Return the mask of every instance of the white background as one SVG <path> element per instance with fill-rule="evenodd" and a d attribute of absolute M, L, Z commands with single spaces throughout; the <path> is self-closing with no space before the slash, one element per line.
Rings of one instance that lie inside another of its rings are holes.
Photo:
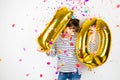
<path fill-rule="evenodd" d="M 0 80 L 57 80 L 57 76 L 56 71 L 57 71 L 56 66 L 56 57 L 47 57 L 45 53 L 41 53 L 37 51 L 38 43 L 37 45 L 36 39 L 46 26 L 47 23 L 52 19 L 54 15 L 56 10 L 60 7 L 66 6 L 69 10 L 70 9 L 74 8 L 74 17 L 80 19 L 81 23 L 81 24 L 88 18 L 94 17 L 101 18 L 109 25 L 112 35 L 112 44 L 110 54 L 108 59 L 106 63 L 99 67 L 92 70 L 93 71 L 88 71 L 88 68 L 83 65 L 82 66 L 82 75 L 81 80 L 120 80 L 120 37 L 119 39 L 120 31 L 120 0 L 85 0 L 88 2 L 84 2 L 84 0 L 0 0 Z M 46 63 L 50 63 L 49 65 Z"/>

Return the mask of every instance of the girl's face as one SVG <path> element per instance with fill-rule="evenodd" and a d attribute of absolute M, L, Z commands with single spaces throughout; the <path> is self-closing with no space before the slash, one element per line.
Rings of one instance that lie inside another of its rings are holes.
<path fill-rule="evenodd" d="M 66 36 L 70 36 L 74 35 L 75 31 L 76 31 L 76 27 L 74 26 L 70 26 L 72 27 L 66 27 L 64 31 L 64 34 L 66 34 Z"/>

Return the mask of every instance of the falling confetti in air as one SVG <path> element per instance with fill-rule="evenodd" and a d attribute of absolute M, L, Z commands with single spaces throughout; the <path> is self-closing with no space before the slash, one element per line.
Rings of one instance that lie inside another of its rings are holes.
<path fill-rule="evenodd" d="M 40 74 L 40 78 L 44 77 L 43 76 L 43 74 Z"/>
<path fill-rule="evenodd" d="M 0 59 L 0 63 L 2 61 L 1 57 Z"/>
<path fill-rule="evenodd" d="M 26 51 L 26 48 L 23 48 L 23 51 Z"/>
<path fill-rule="evenodd" d="M 80 68 L 81 67 L 80 63 L 76 63 L 75 67 L 76 65 L 76 68 Z"/>
<path fill-rule="evenodd" d="M 50 65 L 52 63 L 48 62 L 47 61 L 47 65 Z"/>
<path fill-rule="evenodd" d="M 29 72 L 28 74 L 27 72 L 26 77 L 30 76 Z"/>
<path fill-rule="evenodd" d="M 23 61 L 21 60 L 23 59 L 19 59 L 19 62 Z"/>
<path fill-rule="evenodd" d="M 33 31 L 38 32 L 38 30 L 36 29 Z"/>
<path fill-rule="evenodd" d="M 70 42 L 70 46 L 74 46 L 74 43 L 72 42 Z"/>
<path fill-rule="evenodd" d="M 12 27 L 15 27 L 15 24 L 12 24 Z"/>
<path fill-rule="evenodd" d="M 120 4 L 118 4 L 117 3 L 116 8 L 120 8 Z"/>
<path fill-rule="evenodd" d="M 48 43 L 52 45 L 54 43 L 51 41 Z"/>

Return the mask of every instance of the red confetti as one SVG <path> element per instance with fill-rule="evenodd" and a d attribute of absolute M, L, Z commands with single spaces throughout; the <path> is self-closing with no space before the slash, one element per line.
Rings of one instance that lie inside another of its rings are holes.
<path fill-rule="evenodd" d="M 67 51 L 68 50 L 64 50 L 65 55 Z"/>
<path fill-rule="evenodd" d="M 74 43 L 72 42 L 70 42 L 70 46 L 74 46 Z"/>
<path fill-rule="evenodd" d="M 12 27 L 15 27 L 15 24 L 12 24 Z"/>
<path fill-rule="evenodd" d="M 72 37 L 70 37 L 70 42 L 72 39 Z"/>
<path fill-rule="evenodd" d="M 80 63 L 76 63 L 75 67 L 76 65 L 76 68 L 80 68 L 81 64 L 80 66 Z"/>
<path fill-rule="evenodd" d="M 40 74 L 40 78 L 43 77 L 43 74 Z"/>
<path fill-rule="evenodd" d="M 116 8 L 120 8 L 120 4 L 118 4 L 117 3 Z"/>
<path fill-rule="evenodd" d="M 82 49 L 78 50 L 81 52 L 82 52 Z"/>

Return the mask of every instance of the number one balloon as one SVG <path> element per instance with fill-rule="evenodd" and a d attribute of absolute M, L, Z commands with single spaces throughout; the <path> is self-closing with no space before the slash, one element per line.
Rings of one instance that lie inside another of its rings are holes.
<path fill-rule="evenodd" d="M 50 22 L 46 27 L 42 34 L 38 37 L 37 41 L 40 47 L 44 52 L 48 52 L 52 46 L 52 45 L 55 41 L 59 35 L 63 30 L 64 29 L 71 18 L 73 14 L 73 11 L 69 10 L 65 7 L 61 8 L 58 10 L 57 11 L 53 18 Z"/>

